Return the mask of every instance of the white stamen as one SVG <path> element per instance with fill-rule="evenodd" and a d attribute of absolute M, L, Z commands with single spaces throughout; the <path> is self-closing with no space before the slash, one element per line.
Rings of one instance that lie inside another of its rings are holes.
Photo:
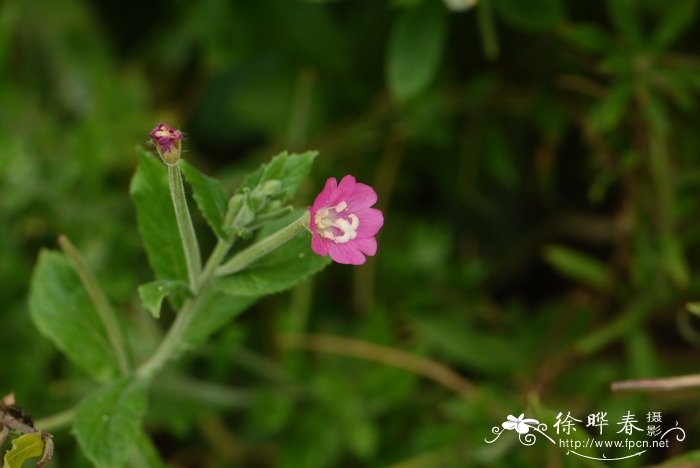
<path fill-rule="evenodd" d="M 348 210 L 346 201 L 342 201 L 333 208 L 322 208 L 315 215 L 314 219 L 318 232 L 321 237 L 329 239 L 339 244 L 349 242 L 357 237 L 357 229 L 359 226 L 359 219 L 356 215 L 352 213 L 348 215 L 349 220 L 339 217 L 336 218 L 331 211 L 333 209 L 337 213 Z M 332 227 L 341 231 L 342 235 L 334 235 Z"/>

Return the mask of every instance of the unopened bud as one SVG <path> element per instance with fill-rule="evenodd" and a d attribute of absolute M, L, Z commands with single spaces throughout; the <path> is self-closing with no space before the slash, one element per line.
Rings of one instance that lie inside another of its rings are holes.
<path fill-rule="evenodd" d="M 281 182 L 277 179 L 273 179 L 267 181 L 262 184 L 261 190 L 265 195 L 272 196 L 277 194 L 280 190 L 282 186 Z"/>
<path fill-rule="evenodd" d="M 166 124 L 160 123 L 149 134 L 156 149 L 163 162 L 168 165 L 175 165 L 179 161 L 181 152 L 181 145 L 182 133 L 178 130 L 172 128 Z"/>

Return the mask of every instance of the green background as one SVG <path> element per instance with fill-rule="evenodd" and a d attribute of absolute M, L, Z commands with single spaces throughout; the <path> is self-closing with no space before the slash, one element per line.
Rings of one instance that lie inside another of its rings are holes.
<path fill-rule="evenodd" d="M 361 267 L 334 265 L 292 291 L 266 298 L 178 364 L 188 379 L 163 377 L 152 390 L 146 427 L 164 461 L 171 466 L 321 467 L 332 466 L 593 466 L 540 438 L 532 448 L 521 445 L 511 431 L 489 446 L 492 427 L 521 412 L 551 426 L 560 410 L 583 420 L 575 436 L 586 440 L 585 416 L 602 410 L 610 413 L 604 439 L 621 440 L 616 423 L 630 410 L 645 429 L 647 411 L 662 411 L 664 429 L 679 423 L 687 439 L 613 466 L 636 466 L 681 456 L 700 458 L 697 389 L 663 393 L 611 393 L 611 381 L 697 373 L 700 321 L 684 305 L 700 298 L 699 251 L 700 138 L 697 100 L 700 78 L 696 0 L 608 0 L 480 0 L 476 7 L 458 13 L 439 0 L 249 1 L 202 0 L 174 1 L 4 0 L 0 12 L 0 395 L 15 391 L 19 406 L 37 419 L 71 407 L 96 386 L 35 331 L 27 312 L 28 281 L 40 247 L 55 247 L 58 234 L 65 234 L 80 248 L 119 310 L 144 334 L 156 340 L 164 328 L 143 312 L 135 287 L 153 279 L 138 235 L 128 187 L 138 159 L 136 148 L 160 120 L 183 130 L 185 158 L 208 175 L 221 177 L 230 194 L 246 174 L 282 150 L 320 150 L 310 179 L 296 198 L 297 206 L 309 206 L 327 178 L 352 175 L 376 188 L 385 218 L 377 256 Z M 87 466 L 68 430 L 58 430 L 55 466 Z M 195 220 L 206 252 L 215 242 L 202 219 Z M 173 312 L 166 310 L 161 321 L 172 322 Z M 631 452 L 607 450 L 607 458 Z M 601 458 L 604 452 L 581 451 Z"/>

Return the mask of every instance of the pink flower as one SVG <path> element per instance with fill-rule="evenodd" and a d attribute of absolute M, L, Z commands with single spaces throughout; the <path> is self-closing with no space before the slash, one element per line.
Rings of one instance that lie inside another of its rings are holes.
<path fill-rule="evenodd" d="M 149 134 L 162 160 L 169 165 L 173 165 L 177 163 L 180 158 L 182 133 L 178 130 L 172 128 L 166 124 L 160 122 Z"/>
<path fill-rule="evenodd" d="M 310 209 L 310 227 L 312 234 L 312 250 L 320 256 L 329 255 L 336 263 L 359 265 L 365 263 L 365 255 L 374 256 L 377 249 L 376 234 L 383 225 L 383 215 L 381 211 L 370 207 L 377 202 L 377 194 L 371 186 L 356 182 L 354 176 L 346 175 L 338 185 L 336 178 L 328 178 L 324 188 L 316 198 Z"/>

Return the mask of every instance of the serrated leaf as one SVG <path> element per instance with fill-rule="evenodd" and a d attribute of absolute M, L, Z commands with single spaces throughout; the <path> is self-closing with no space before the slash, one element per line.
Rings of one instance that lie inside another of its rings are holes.
<path fill-rule="evenodd" d="M 194 314 L 192 321 L 185 335 L 185 340 L 192 346 L 196 346 L 205 341 L 208 336 L 224 326 L 256 302 L 257 296 L 249 296 L 230 295 L 213 289 L 206 292 L 197 302 L 197 309 Z"/>
<path fill-rule="evenodd" d="M 118 367 L 114 358 L 108 338 L 98 315 L 72 266 L 62 253 L 45 250 L 40 253 L 32 278 L 29 296 L 29 305 L 31 317 L 39 331 L 53 342 L 73 362 L 95 378 L 102 380 L 118 375 Z"/>
<path fill-rule="evenodd" d="M 388 87 L 396 99 L 400 101 L 406 101 L 421 93 L 430 83 L 436 75 L 441 59 L 446 37 L 447 28 L 446 11 L 444 7 L 437 2 L 429 1 L 404 10 L 392 25 L 388 46 L 386 62 L 386 76 Z"/>
<path fill-rule="evenodd" d="M 193 189 L 193 196 L 200 210 L 212 229 L 219 238 L 227 238 L 228 236 L 223 228 L 225 216 L 227 211 L 228 197 L 222 185 L 219 180 L 203 174 L 187 162 L 183 160 L 180 164 L 186 179 Z"/>
<path fill-rule="evenodd" d="M 231 275 L 219 278 L 214 283 L 215 288 L 228 294 L 244 296 L 261 296 L 281 292 L 294 286 L 308 277 L 320 271 L 331 262 L 329 258 L 319 256 L 311 250 L 311 238 L 309 232 L 303 231 L 276 250 L 254 262 L 242 271 Z M 299 218 L 302 212 L 298 211 L 270 224 L 260 231 L 259 238 L 264 238 Z"/>
<path fill-rule="evenodd" d="M 31 458 L 39 457 L 43 454 L 45 443 L 40 432 L 33 434 L 25 434 L 18 437 L 13 440 L 11 449 L 7 451 L 4 457 L 4 468 L 21 468 L 25 462 Z"/>
<path fill-rule="evenodd" d="M 147 408 L 147 386 L 145 382 L 131 377 L 125 377 L 92 393 L 80 402 L 76 409 L 73 431 L 82 449 L 88 458 L 97 466 L 110 468 L 123 466 L 134 448 L 141 433 L 141 422 Z"/>
<path fill-rule="evenodd" d="M 610 275 L 605 263 L 586 254 L 570 248 L 556 245 L 551 245 L 546 248 L 544 252 L 544 258 L 552 267 L 564 275 L 576 281 L 579 281 L 593 288 L 605 290 L 610 286 Z"/>
<path fill-rule="evenodd" d="M 315 151 L 309 151 L 298 154 L 289 154 L 285 151 L 277 155 L 268 163 L 263 165 L 258 169 L 245 177 L 243 182 L 235 193 L 242 193 L 245 188 L 252 190 L 260 183 L 273 179 L 281 181 L 281 192 L 273 198 L 283 204 L 290 200 L 296 193 L 301 184 L 310 172 L 314 160 L 319 153 Z"/>
<path fill-rule="evenodd" d="M 138 227 L 143 239 L 149 262 L 158 279 L 177 280 L 188 281 L 187 267 L 176 218 L 170 196 L 167 170 L 159 160 L 143 150 L 139 153 L 139 166 L 131 182 L 130 193 L 136 207 Z"/>
<path fill-rule="evenodd" d="M 182 302 L 190 293 L 188 283 L 178 280 L 157 280 L 138 286 L 138 292 L 144 306 L 156 319 L 160 317 L 160 312 L 163 299 L 167 296 L 172 296 L 177 297 L 177 302 Z"/>

